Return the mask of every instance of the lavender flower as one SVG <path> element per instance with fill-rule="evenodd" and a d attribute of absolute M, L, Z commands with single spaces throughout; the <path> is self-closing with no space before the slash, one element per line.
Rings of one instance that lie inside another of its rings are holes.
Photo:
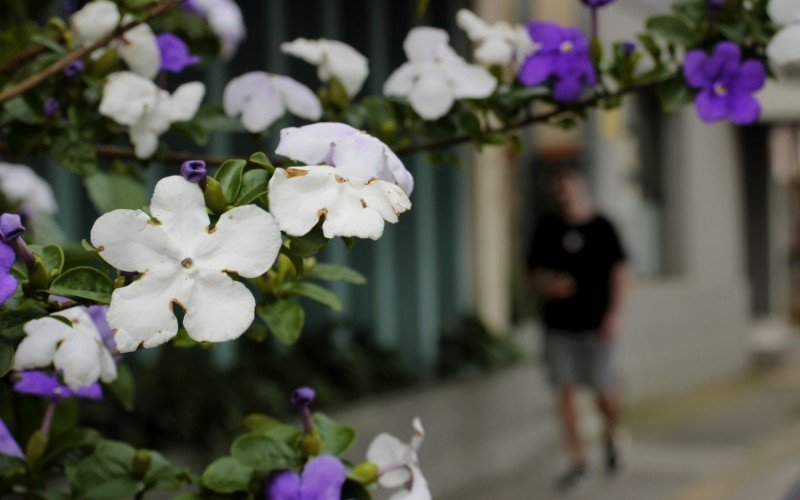
<path fill-rule="evenodd" d="M 85 65 L 82 60 L 76 59 L 67 64 L 67 65 L 64 69 L 64 74 L 70 78 L 74 78 L 81 74 L 85 69 Z"/>
<path fill-rule="evenodd" d="M 291 471 L 285 471 L 274 474 L 267 486 L 266 495 L 270 500 L 338 500 L 341 496 L 341 490 L 347 475 L 345 467 L 337 458 L 330 456 L 320 456 L 308 462 L 305 467 L 301 476 Z"/>
<path fill-rule="evenodd" d="M 302 409 L 307 408 L 314 400 L 316 396 L 315 392 L 312 388 L 308 387 L 302 387 L 295 390 L 292 394 L 290 398 L 291 403 L 295 408 Z"/>
<path fill-rule="evenodd" d="M 637 45 L 635 41 L 631 40 L 626 40 L 622 45 L 622 52 L 625 57 L 629 57 L 633 55 L 637 49 Z"/>
<path fill-rule="evenodd" d="M 5 243 L 10 243 L 23 234 L 27 229 L 22 225 L 21 218 L 18 214 L 12 213 L 3 213 L 0 217 L 0 237 Z"/>
<path fill-rule="evenodd" d="M 107 321 L 106 314 L 108 310 L 108 306 L 98 305 L 95 305 L 87 307 L 87 311 L 98 331 L 107 349 L 112 352 L 116 350 L 116 343 L 114 339 L 114 333 Z"/>
<path fill-rule="evenodd" d="M 24 455 L 19 446 L 10 433 L 4 422 L 0 418 L 0 454 L 22 459 L 24 459 Z"/>
<path fill-rule="evenodd" d="M 593 9 L 603 7 L 614 2 L 616 0 L 581 0 L 582 3 L 588 7 L 593 8 Z"/>
<path fill-rule="evenodd" d="M 736 43 L 726 41 L 718 44 L 711 56 L 702 50 L 693 50 L 686 55 L 683 72 L 687 83 L 692 87 L 699 90 L 695 100 L 697 110 L 702 120 L 709 123 L 727 119 L 738 125 L 751 124 L 758 120 L 762 107 L 752 94 L 765 86 L 766 72 L 763 62 L 754 59 L 743 61 L 740 47 Z"/>
<path fill-rule="evenodd" d="M 205 161 L 199 160 L 190 160 L 182 163 L 180 170 L 181 176 L 189 182 L 200 184 L 206 181 L 207 175 L 207 167 Z"/>
<path fill-rule="evenodd" d="M 591 61 L 588 40 L 584 34 L 576 28 L 560 26 L 550 22 L 533 22 L 527 26 L 531 39 L 540 48 L 527 58 L 520 70 L 519 79 L 525 86 L 534 86 L 551 82 L 553 98 L 558 102 L 568 104 L 579 100 L 585 86 L 594 86 L 597 82 L 597 76 Z"/>
<path fill-rule="evenodd" d="M 57 99 L 50 97 L 43 102 L 43 113 L 45 117 L 50 118 L 54 118 L 60 109 L 60 105 Z"/>
<path fill-rule="evenodd" d="M 74 391 L 66 385 L 60 382 L 56 374 L 49 374 L 36 370 L 24 371 L 16 373 L 17 379 L 13 387 L 14 391 L 19 393 L 33 395 L 53 399 L 63 399 L 75 397 L 94 400 L 101 400 L 103 396 L 101 386 L 96 382 L 87 386 L 81 387 Z"/>
<path fill-rule="evenodd" d="M 161 54 L 161 70 L 174 73 L 180 73 L 187 67 L 194 65 L 200 61 L 200 57 L 195 55 L 191 55 L 188 47 L 184 41 L 179 37 L 171 33 L 163 33 L 157 37 L 156 41 Z"/>
<path fill-rule="evenodd" d="M 15 258 L 15 253 L 11 246 L 4 242 L 0 241 L 0 304 L 4 303 L 12 297 L 16 291 L 18 283 L 16 279 L 9 271 L 13 265 Z"/>
<path fill-rule="evenodd" d="M 708 0 L 709 7 L 713 9 L 720 9 L 725 6 L 727 0 Z"/>

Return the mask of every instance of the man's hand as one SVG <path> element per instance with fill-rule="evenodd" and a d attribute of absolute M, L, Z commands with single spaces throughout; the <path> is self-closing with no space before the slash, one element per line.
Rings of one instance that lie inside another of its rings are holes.
<path fill-rule="evenodd" d="M 574 295 L 576 291 L 576 285 L 575 280 L 570 276 L 561 274 L 557 274 L 548 277 L 543 284 L 543 291 L 546 296 L 551 299 L 565 299 Z"/>
<path fill-rule="evenodd" d="M 600 329 L 600 334 L 602 339 L 608 341 L 615 339 L 621 327 L 621 318 L 619 314 L 615 312 L 609 312 L 603 319 Z"/>

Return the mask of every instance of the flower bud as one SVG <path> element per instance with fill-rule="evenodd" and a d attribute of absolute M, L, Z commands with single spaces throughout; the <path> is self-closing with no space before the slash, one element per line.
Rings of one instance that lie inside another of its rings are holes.
<path fill-rule="evenodd" d="M 321 440 L 317 431 L 313 430 L 312 432 L 303 435 L 300 442 L 301 451 L 305 457 L 310 457 L 319 456 L 321 449 Z"/>
<path fill-rule="evenodd" d="M 627 40 L 629 41 L 625 41 L 622 45 L 622 52 L 625 57 L 629 57 L 635 53 L 637 46 L 635 42 L 631 40 Z"/>
<path fill-rule="evenodd" d="M 708 0 L 709 4 L 709 6 L 713 9 L 720 9 L 725 6 L 727 0 Z"/>
<path fill-rule="evenodd" d="M 296 408 L 301 408 L 308 407 L 314 400 L 316 396 L 315 392 L 312 388 L 308 387 L 302 387 L 295 390 L 292 394 L 290 400 L 292 405 Z"/>
<path fill-rule="evenodd" d="M 85 65 L 82 60 L 76 59 L 67 64 L 67 65 L 64 69 L 64 74 L 70 78 L 74 78 L 81 74 L 85 69 Z"/>
<path fill-rule="evenodd" d="M 182 163 L 180 170 L 181 175 L 190 182 L 195 183 L 202 183 L 206 181 L 207 177 L 207 167 L 205 162 L 201 160 L 190 160 Z"/>
<path fill-rule="evenodd" d="M 43 106 L 43 113 L 45 117 L 50 118 L 54 118 L 60 109 L 60 105 L 57 99 L 50 97 L 44 101 Z"/>
<path fill-rule="evenodd" d="M 374 463 L 367 461 L 360 464 L 353 469 L 353 472 L 359 482 L 363 484 L 370 484 L 378 479 L 380 471 L 379 467 Z"/>
<path fill-rule="evenodd" d="M 148 450 L 140 449 L 135 453 L 132 465 L 134 478 L 144 478 L 150 468 L 152 460 L 151 454 Z"/>
<path fill-rule="evenodd" d="M 27 230 L 22 224 L 20 216 L 18 214 L 10 213 L 3 213 L 0 217 L 0 237 L 8 244 L 23 234 Z"/>

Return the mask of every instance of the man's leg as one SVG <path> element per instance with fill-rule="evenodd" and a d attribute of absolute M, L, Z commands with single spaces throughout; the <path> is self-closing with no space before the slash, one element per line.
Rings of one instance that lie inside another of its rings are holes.
<path fill-rule="evenodd" d="M 604 432 L 604 439 L 607 443 L 612 440 L 620 421 L 621 407 L 620 400 L 617 394 L 611 391 L 606 391 L 597 394 L 596 398 L 598 407 L 604 418 L 605 423 Z"/>
<path fill-rule="evenodd" d="M 578 428 L 578 417 L 575 405 L 575 398 L 576 386 L 569 386 L 560 389 L 558 397 L 559 414 L 564 435 L 570 454 L 573 466 L 578 467 L 585 466 L 586 462 L 585 452 Z"/>

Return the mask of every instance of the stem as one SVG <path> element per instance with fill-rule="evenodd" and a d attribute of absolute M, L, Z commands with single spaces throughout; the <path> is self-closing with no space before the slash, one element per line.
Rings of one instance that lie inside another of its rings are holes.
<path fill-rule="evenodd" d="M 44 436 L 48 436 L 52 425 L 52 421 L 57 407 L 58 401 L 56 398 L 51 398 L 46 408 L 41 425 L 40 430 Z"/>
<path fill-rule="evenodd" d="M 308 435 L 313 434 L 313 425 L 309 408 L 305 406 L 301 408 L 303 424 L 304 433 Z"/>
<path fill-rule="evenodd" d="M 599 19 L 598 12 L 599 8 L 593 7 L 591 10 L 591 22 L 592 38 L 597 38 L 599 35 Z"/>
<path fill-rule="evenodd" d="M 20 235 L 19 237 L 14 238 L 13 243 L 16 247 L 17 250 L 20 257 L 24 262 L 29 270 L 33 270 L 35 268 L 36 258 L 25 242 Z"/>
<path fill-rule="evenodd" d="M 162 0 L 148 11 L 143 19 L 133 21 L 116 29 L 93 44 L 80 49 L 71 51 L 58 61 L 39 72 L 34 74 L 17 84 L 0 93 L 0 104 L 4 103 L 39 86 L 64 69 L 72 61 L 86 57 L 96 50 L 104 47 L 124 33 L 158 16 L 180 4 L 183 0 Z"/>

